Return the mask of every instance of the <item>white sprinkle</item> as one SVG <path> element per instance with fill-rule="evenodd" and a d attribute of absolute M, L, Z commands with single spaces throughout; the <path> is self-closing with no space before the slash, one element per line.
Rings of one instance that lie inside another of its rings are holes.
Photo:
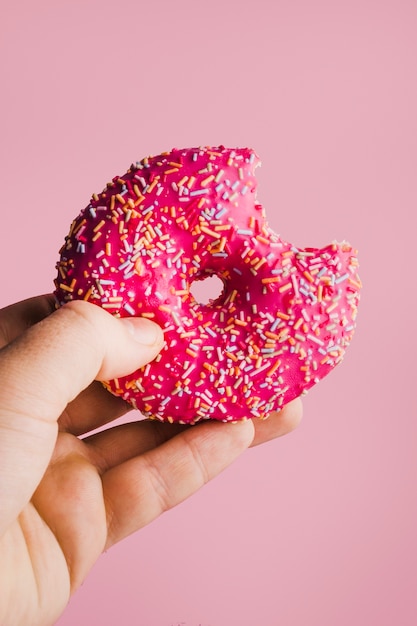
<path fill-rule="evenodd" d="M 135 311 L 132 306 L 128 303 L 126 303 L 123 308 L 131 315 L 135 315 Z"/>

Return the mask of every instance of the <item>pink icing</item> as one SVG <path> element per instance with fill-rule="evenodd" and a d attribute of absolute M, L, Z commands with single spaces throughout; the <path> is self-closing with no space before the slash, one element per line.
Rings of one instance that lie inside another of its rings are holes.
<path fill-rule="evenodd" d="M 299 249 L 284 241 L 268 227 L 263 207 L 255 201 L 256 182 L 254 171 L 260 160 L 251 149 L 228 149 L 221 147 L 176 150 L 135 163 L 123 177 L 115 177 L 99 195 L 94 195 L 90 203 L 74 221 L 61 252 L 56 283 L 56 298 L 60 305 L 74 299 L 85 299 L 102 307 L 117 316 L 146 316 L 164 327 L 166 345 L 155 361 L 129 376 L 105 383 L 108 389 L 128 401 L 146 416 L 172 422 L 192 423 L 209 418 L 231 421 L 254 417 L 264 418 L 307 390 L 331 371 L 342 359 L 354 331 L 360 284 L 355 251 L 346 243 L 329 245 L 323 249 L 309 248 Z M 219 276 L 224 284 L 223 295 L 205 305 L 197 304 L 190 291 L 191 284 L 211 274 Z"/>

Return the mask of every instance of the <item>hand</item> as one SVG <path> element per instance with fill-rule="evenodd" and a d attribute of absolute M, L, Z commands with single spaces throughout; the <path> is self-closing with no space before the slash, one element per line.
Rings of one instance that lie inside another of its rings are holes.
<path fill-rule="evenodd" d="M 264 422 L 249 420 L 238 424 L 207 422 L 191 427 L 158 423 L 146 420 L 114 427 L 95 434 L 80 437 L 126 413 L 130 409 L 124 401 L 111 395 L 97 381 L 128 374 L 153 359 L 163 346 L 163 335 L 158 326 L 145 319 L 118 320 L 98 307 L 84 302 L 73 302 L 55 312 L 52 296 L 41 296 L 0 310 L 0 625 L 5 626 L 46 626 L 54 623 L 64 609 L 72 592 L 82 583 L 93 564 L 103 551 L 188 497 L 227 466 L 248 447 L 287 433 L 296 426 L 301 416 L 301 403 L 297 400 Z"/>

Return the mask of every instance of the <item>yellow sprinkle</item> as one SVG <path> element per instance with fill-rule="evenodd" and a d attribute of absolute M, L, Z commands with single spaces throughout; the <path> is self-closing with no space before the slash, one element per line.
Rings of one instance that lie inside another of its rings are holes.
<path fill-rule="evenodd" d="M 140 276 L 142 275 L 143 271 L 143 266 L 142 262 L 140 258 L 138 258 L 135 263 L 134 269 L 135 267 L 135 272 Z"/>
<path fill-rule="evenodd" d="M 287 283 L 278 288 L 280 293 L 287 291 L 292 288 L 292 283 Z"/>
<path fill-rule="evenodd" d="M 326 309 L 326 313 L 329 313 L 333 311 L 338 306 L 338 302 L 336 301 L 335 301 Z"/>
<path fill-rule="evenodd" d="M 188 180 L 188 176 L 187 175 L 185 176 L 177 183 L 178 187 L 184 186 L 184 185 L 187 181 Z"/>
<path fill-rule="evenodd" d="M 215 175 L 210 175 L 202 181 L 201 184 L 202 187 L 205 187 L 209 185 L 209 183 L 213 181 L 215 177 L 213 176 Z"/>
<path fill-rule="evenodd" d="M 60 289 L 62 289 L 64 291 L 71 292 L 69 293 L 73 292 L 73 287 L 68 286 L 62 283 L 59 285 Z"/>
<path fill-rule="evenodd" d="M 101 232 L 97 232 L 93 238 L 92 237 L 92 241 L 94 241 L 98 240 L 98 239 L 101 235 L 102 233 Z"/>
<path fill-rule="evenodd" d="M 265 262 L 266 264 L 266 260 L 267 259 L 263 258 L 259 261 L 258 262 L 254 267 L 255 270 L 258 270 Z"/>
<path fill-rule="evenodd" d="M 193 176 L 190 176 L 190 177 L 187 184 L 188 189 L 192 189 L 191 188 L 194 184 L 196 180 L 197 179 Z"/>
<path fill-rule="evenodd" d="M 362 285 L 360 281 L 356 281 L 350 277 L 348 278 L 348 282 L 354 286 L 358 289 L 359 289 L 363 286 Z"/>

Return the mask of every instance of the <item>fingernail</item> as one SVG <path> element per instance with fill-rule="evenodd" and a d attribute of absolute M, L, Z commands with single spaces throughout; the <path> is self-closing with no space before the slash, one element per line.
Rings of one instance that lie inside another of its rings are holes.
<path fill-rule="evenodd" d="M 123 318 L 121 321 L 125 324 L 128 330 L 132 335 L 135 341 L 146 346 L 154 346 L 163 342 L 163 336 L 161 328 L 153 322 L 145 318 Z"/>

